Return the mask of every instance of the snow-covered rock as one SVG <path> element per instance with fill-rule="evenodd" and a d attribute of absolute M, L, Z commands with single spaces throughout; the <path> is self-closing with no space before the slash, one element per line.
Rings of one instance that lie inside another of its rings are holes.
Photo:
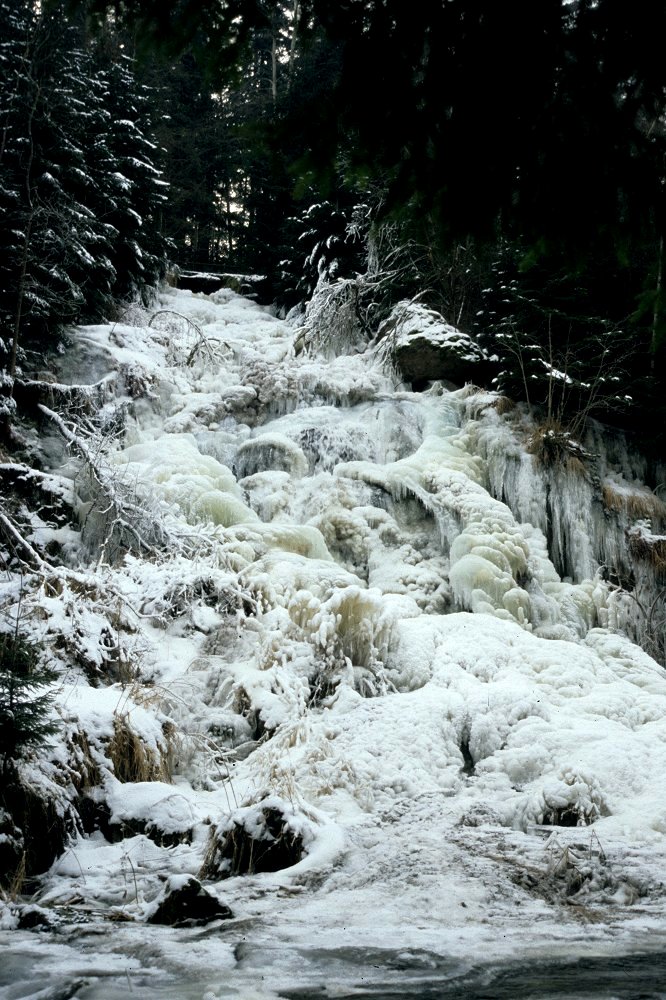
<path fill-rule="evenodd" d="M 405 300 L 398 303 L 379 329 L 377 336 L 406 382 L 421 384 L 431 381 L 439 380 L 460 385 L 470 381 L 482 384 L 488 377 L 491 366 L 487 355 L 472 338 L 447 322 L 441 314 L 419 303 Z"/>
<path fill-rule="evenodd" d="M 191 876 L 170 876 L 162 893 L 147 910 L 145 917 L 148 923 L 178 927 L 203 925 L 215 920 L 227 920 L 233 917 L 232 911 L 202 887 L 201 883 Z"/>

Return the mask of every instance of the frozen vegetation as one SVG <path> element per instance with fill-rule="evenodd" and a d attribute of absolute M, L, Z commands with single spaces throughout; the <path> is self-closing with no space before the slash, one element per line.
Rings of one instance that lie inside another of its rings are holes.
<path fill-rule="evenodd" d="M 458 971 L 505 961 L 665 949 L 666 674 L 654 657 L 664 652 L 658 589 L 664 573 L 663 503 L 646 485 L 640 458 L 596 429 L 580 444 L 535 427 L 526 413 L 494 393 L 433 385 L 417 394 L 398 381 L 384 348 L 335 350 L 335 328 L 319 341 L 227 289 L 208 296 L 167 289 L 153 315 L 135 310 L 133 321 L 77 329 L 51 397 L 40 402 L 42 472 L 6 463 L 2 475 L 25 500 L 8 509 L 16 557 L 0 582 L 4 626 L 13 620 L 59 674 L 52 690 L 55 733 L 39 754 L 21 763 L 22 780 L 42 803 L 41 828 L 22 832 L 37 841 L 48 861 L 0 910 L 5 966 L 1 997 L 188 996 L 202 998 L 336 995 L 379 982 L 415 983 L 449 964 Z M 190 878 L 201 880 L 215 925 L 167 927 L 170 895 L 197 891 Z M 5 822 L 3 843 L 22 855 L 21 832 Z M 49 858 L 47 815 L 63 840 Z"/>

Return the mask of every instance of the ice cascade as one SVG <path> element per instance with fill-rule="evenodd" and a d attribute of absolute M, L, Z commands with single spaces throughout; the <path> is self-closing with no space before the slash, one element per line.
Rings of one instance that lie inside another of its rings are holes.
<path fill-rule="evenodd" d="M 60 732 L 45 758 L 27 766 L 26 779 L 48 790 L 77 827 L 72 844 L 41 879 L 40 907 L 79 921 L 78 899 L 95 920 L 127 921 L 101 948 L 128 948 L 166 896 L 197 876 L 233 912 L 223 935 L 197 936 L 192 958 L 178 936 L 156 938 L 136 961 L 186 969 L 200 962 L 210 985 L 243 997 L 249 968 L 255 984 L 269 970 L 276 996 L 310 971 L 327 948 L 402 955 L 403 965 L 426 956 L 508 955 L 558 942 L 563 949 L 608 948 L 621 936 L 635 943 L 664 924 L 666 681 L 663 669 L 627 636 L 630 581 L 640 556 L 658 581 L 663 509 L 657 494 L 638 482 L 649 470 L 597 441 L 594 471 L 585 465 L 592 444 L 564 452 L 560 466 L 540 462 L 527 415 L 472 387 L 409 392 L 373 351 L 347 337 L 346 353 L 331 357 L 332 338 L 302 338 L 288 323 L 226 289 L 209 297 L 168 289 L 161 294 L 165 327 L 146 322 L 84 328 L 75 335 L 93 358 L 96 379 L 115 371 L 120 392 L 94 418 L 107 432 L 98 469 L 106 493 L 82 488 L 81 461 L 52 451 L 52 466 L 84 524 L 99 516 L 98 535 L 36 522 L 29 540 L 37 552 L 62 552 L 62 567 L 4 579 L 3 595 L 66 677 L 54 694 Z M 114 482 L 132 502 L 124 509 L 160 519 L 163 533 L 148 545 L 125 533 L 125 552 L 100 545 Z M 63 942 L 53 954 L 61 971 L 71 958 Z M 39 940 L 45 962 L 52 944 Z M 6 907 L 5 927 L 17 923 Z"/>

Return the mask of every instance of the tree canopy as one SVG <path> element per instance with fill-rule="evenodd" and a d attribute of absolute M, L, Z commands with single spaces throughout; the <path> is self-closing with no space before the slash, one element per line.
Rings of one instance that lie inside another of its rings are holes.
<path fill-rule="evenodd" d="M 164 274 L 164 242 L 157 228 L 166 185 L 155 162 L 157 150 L 151 136 L 151 113 L 147 93 L 135 80 L 129 58 L 111 37 L 88 40 L 82 17 L 66 18 L 62 5 L 41 9 L 27 0 L 0 0 L 0 11 L 6 31 L 0 55 L 0 193 L 0 360 L 4 360 L 11 378 L 16 372 L 20 346 L 27 336 L 42 339 L 63 323 L 107 317 L 115 302 L 140 292 Z"/>
<path fill-rule="evenodd" d="M 485 0 L 445 0 L 421 5 L 398 0 L 300 0 L 291 8 L 264 0 L 208 0 L 165 5 L 155 2 L 93 0 L 92 10 L 130 22 L 143 48 L 151 44 L 169 55 L 190 49 L 215 83 L 243 71 L 252 39 L 262 32 L 275 33 L 277 21 L 287 18 L 300 55 L 298 70 L 308 77 L 307 92 L 292 89 L 284 112 L 290 129 L 299 128 L 303 142 L 298 165 L 319 181 L 340 170 L 346 177 L 382 184 L 386 210 L 430 212 L 448 233 L 485 233 L 502 223 L 515 225 L 535 239 L 583 245 L 597 241 L 600 230 L 619 238 L 662 211 L 666 74 L 660 44 L 666 30 L 666 8 L 640 0 L 629 7 L 615 0 L 510 0 L 502 5 Z M 313 74 L 307 58 L 314 53 L 320 72 Z"/>
<path fill-rule="evenodd" d="M 30 191 L 40 212 L 57 201 L 38 188 L 56 177 L 61 221 L 66 218 L 71 192 L 83 211 L 62 226 L 82 238 L 83 283 L 73 267 L 55 296 L 70 303 L 69 316 L 84 314 L 72 305 L 80 288 L 100 312 L 112 294 L 129 292 L 155 253 L 141 242 L 159 219 L 159 238 L 171 241 L 175 263 L 268 273 L 277 299 L 285 307 L 310 294 L 315 280 L 360 270 L 356 204 L 369 205 L 372 267 L 383 265 L 380 245 L 402 255 L 395 295 L 423 293 L 450 319 L 491 342 L 499 355 L 516 334 L 543 351 L 580 345 L 583 356 L 594 357 L 590 331 L 618 344 L 633 336 L 635 347 L 626 378 L 627 397 L 637 383 L 650 407 L 660 405 L 666 322 L 663 288 L 666 155 L 666 66 L 660 50 L 666 27 L 666 8 L 640 0 L 629 6 L 616 0 L 441 0 L 423 5 L 391 0 L 188 0 L 69 0 L 79 37 L 60 65 L 72 89 L 68 120 L 78 137 L 83 124 L 74 90 L 88 87 L 100 110 L 84 118 L 92 140 L 64 141 L 70 129 L 51 118 L 52 147 L 64 161 L 55 172 L 30 159 L 30 181 L 25 184 L 26 155 L 8 144 L 4 164 L 17 166 L 16 184 L 2 192 L 8 217 L 19 206 L 33 226 L 41 216 L 25 205 Z M 103 94 L 74 51 L 90 59 L 96 39 L 115 39 L 116 53 Z M 6 261 L 25 260 L 35 274 L 46 255 L 20 256 L 26 226 L 12 224 L 6 231 Z M 43 24 L 60 8 L 54 0 L 38 10 L 23 0 L 3 0 Z M 122 114 L 122 72 L 150 89 L 134 88 L 131 113 Z M 20 89 L 25 144 L 34 93 L 28 82 Z M 154 159 L 161 159 L 172 196 L 160 202 Z M 107 171 L 132 141 L 139 144 L 121 169 Z M 19 269 L 13 280 L 23 306 L 31 306 Z M 9 86 L 4 99 L 10 117 L 18 106 Z M 112 188 L 119 173 L 131 185 L 122 192 Z M 44 272 L 43 290 L 63 269 Z M 377 239 L 381 226 L 393 227 L 390 237 Z M 34 112 L 39 115 L 46 91 L 42 88 Z M 94 266 L 98 278 L 90 283 L 87 268 Z M 22 60 L 19 31 L 15 59 Z M 100 209 L 112 200 L 114 215 Z M 88 189 L 74 179 L 87 176 Z"/>

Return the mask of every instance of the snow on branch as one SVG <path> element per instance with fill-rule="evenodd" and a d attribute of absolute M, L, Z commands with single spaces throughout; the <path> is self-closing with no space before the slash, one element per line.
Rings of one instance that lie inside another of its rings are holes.
<path fill-rule="evenodd" d="M 82 458 L 89 473 L 92 498 L 86 519 L 86 523 L 90 529 L 91 514 L 95 525 L 91 533 L 96 540 L 99 536 L 99 562 L 106 560 L 111 552 L 116 556 L 123 550 L 134 549 L 157 555 L 157 546 L 164 546 L 170 542 L 169 535 L 159 519 L 159 514 L 137 496 L 134 488 L 121 480 L 117 470 L 105 468 L 80 434 L 70 429 L 61 416 L 43 404 L 39 404 L 38 408 L 57 428 L 70 447 Z"/>
<path fill-rule="evenodd" d="M 29 542 L 25 539 L 12 519 L 0 510 L 0 526 L 4 532 L 9 541 L 25 554 L 28 563 L 34 568 L 39 569 L 43 569 L 46 565 L 41 557 Z"/>
<path fill-rule="evenodd" d="M 184 314 L 172 309 L 160 309 L 153 313 L 148 322 L 148 327 L 152 327 L 155 319 L 162 316 L 175 317 L 185 323 L 189 329 L 193 330 L 197 338 L 194 345 L 188 353 L 185 361 L 186 367 L 192 367 L 196 358 L 200 354 L 212 363 L 216 362 L 215 346 L 222 345 L 230 351 L 230 344 L 215 338 L 207 337 L 200 326 Z"/>

